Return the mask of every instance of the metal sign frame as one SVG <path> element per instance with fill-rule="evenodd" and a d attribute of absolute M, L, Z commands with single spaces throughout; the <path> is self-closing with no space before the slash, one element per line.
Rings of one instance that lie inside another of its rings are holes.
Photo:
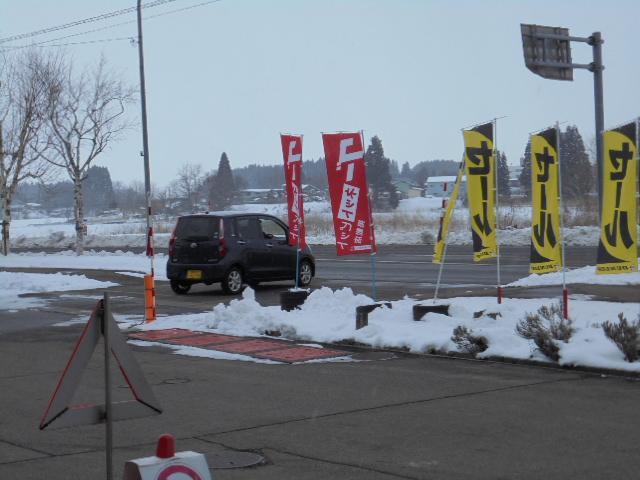
<path fill-rule="evenodd" d="M 81 377 L 101 337 L 105 339 L 105 349 L 111 351 L 135 400 L 113 403 L 111 420 L 120 420 L 145 416 L 151 411 L 158 414 L 163 412 L 158 402 L 118 327 L 108 307 L 108 294 L 105 298 L 97 303 L 75 346 L 72 354 L 60 378 L 40 423 L 39 427 L 42 431 L 56 421 L 56 428 L 104 423 L 107 419 L 107 405 L 71 405 L 72 398 L 79 385 Z M 110 390 L 110 385 L 105 386 Z"/>

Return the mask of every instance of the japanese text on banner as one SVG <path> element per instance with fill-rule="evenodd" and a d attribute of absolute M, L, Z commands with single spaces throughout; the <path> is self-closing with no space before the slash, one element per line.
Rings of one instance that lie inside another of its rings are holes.
<path fill-rule="evenodd" d="M 336 242 L 337 255 L 345 255 L 361 253 L 369 253 L 375 250 L 375 240 L 372 226 L 367 184 L 363 142 L 360 132 L 349 133 L 323 134 L 323 139 Z"/>
<path fill-rule="evenodd" d="M 563 265 L 562 258 L 560 222 L 558 140 L 557 130 L 552 128 L 531 136 L 531 170 L 532 192 L 532 217 L 530 263 L 530 273 L 541 274 L 559 271 Z"/>
<path fill-rule="evenodd" d="M 465 150 L 465 168 L 466 174 L 469 211 L 471 221 L 474 261 L 479 261 L 497 256 L 496 234 L 495 187 L 495 163 L 493 139 L 493 123 L 488 123 L 463 131 Z"/>
<path fill-rule="evenodd" d="M 302 193 L 302 136 L 298 135 L 281 135 L 281 142 L 284 161 L 288 212 L 289 234 L 288 244 L 292 246 L 299 245 L 301 249 L 306 248 L 306 231 L 304 221 L 304 213 Z"/>
<path fill-rule="evenodd" d="M 637 216 L 636 198 L 638 170 L 637 143 L 637 123 L 634 122 L 603 133 L 604 153 L 603 198 L 602 205 L 601 228 L 596 272 L 600 274 L 612 274 L 633 272 L 638 270 L 637 234 L 636 220 Z"/>

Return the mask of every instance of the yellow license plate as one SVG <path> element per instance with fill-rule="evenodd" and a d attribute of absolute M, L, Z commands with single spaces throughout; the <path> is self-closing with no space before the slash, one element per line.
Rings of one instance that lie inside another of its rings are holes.
<path fill-rule="evenodd" d="M 200 270 L 187 270 L 186 278 L 192 280 L 198 280 L 202 279 L 202 271 Z"/>

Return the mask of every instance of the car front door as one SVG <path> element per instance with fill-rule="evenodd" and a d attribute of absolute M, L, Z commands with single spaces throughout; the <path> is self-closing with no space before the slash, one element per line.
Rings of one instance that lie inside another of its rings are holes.
<path fill-rule="evenodd" d="M 268 217 L 260 217 L 259 221 L 262 234 L 266 241 L 266 247 L 271 252 L 270 256 L 271 262 L 269 273 L 271 277 L 275 279 L 282 278 L 294 278 L 295 274 L 296 248 L 288 245 L 288 235 L 286 226 L 278 220 Z"/>
<path fill-rule="evenodd" d="M 266 245 L 266 241 L 262 233 L 257 216 L 243 216 L 236 219 L 236 229 L 237 235 L 236 244 L 241 251 L 241 255 L 246 273 L 250 277 L 256 279 L 263 279 L 269 276 L 271 268 L 271 262 L 270 251 Z"/>

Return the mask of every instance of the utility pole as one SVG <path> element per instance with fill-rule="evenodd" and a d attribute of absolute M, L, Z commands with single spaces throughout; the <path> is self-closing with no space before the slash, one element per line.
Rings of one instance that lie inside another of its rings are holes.
<path fill-rule="evenodd" d="M 142 33 L 141 0 L 137 0 L 138 51 L 139 55 L 140 88 L 141 96 L 141 109 L 143 144 L 144 169 L 145 181 L 146 213 L 147 235 L 146 250 L 146 254 L 150 262 L 150 274 L 145 277 L 145 319 L 147 322 L 155 320 L 155 312 L 154 277 L 154 259 L 153 236 L 152 211 L 151 204 L 151 190 L 148 135 L 147 124 L 146 95 L 144 67 L 143 35 Z M 148 290 L 152 295 L 147 295 Z"/>

